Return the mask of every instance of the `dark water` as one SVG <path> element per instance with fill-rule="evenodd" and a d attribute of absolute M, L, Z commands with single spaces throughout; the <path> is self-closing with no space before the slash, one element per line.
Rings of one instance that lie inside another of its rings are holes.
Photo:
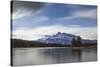
<path fill-rule="evenodd" d="M 78 49 L 64 48 L 13 48 L 13 65 L 17 66 L 18 64 L 18 66 L 21 65 L 21 66 L 26 65 L 34 65 L 47 64 L 51 64 L 62 63 L 66 63 L 79 62 L 92 61 L 96 61 L 97 59 L 97 49 L 95 48 L 86 48 Z"/>

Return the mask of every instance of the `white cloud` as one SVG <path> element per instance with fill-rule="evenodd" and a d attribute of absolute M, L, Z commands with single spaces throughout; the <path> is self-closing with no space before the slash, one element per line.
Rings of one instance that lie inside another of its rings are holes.
<path fill-rule="evenodd" d="M 46 21 L 50 19 L 46 16 L 36 16 L 32 18 L 34 19 L 34 21 L 32 21 L 36 23 L 37 21 L 37 23 L 40 22 Z"/>
<path fill-rule="evenodd" d="M 57 32 L 64 32 L 73 34 L 81 36 L 83 39 L 97 39 L 97 31 L 96 27 L 88 27 L 84 28 L 80 27 L 70 27 L 56 26 L 49 26 L 47 27 L 43 27 L 31 29 L 25 29 L 23 28 L 13 31 L 13 38 L 23 39 L 28 40 L 35 40 L 39 38 L 44 37 L 40 35 L 51 35 L 56 33 Z"/>
<path fill-rule="evenodd" d="M 20 10 L 17 11 L 12 14 L 12 19 L 15 20 L 20 19 L 24 17 L 28 17 L 32 15 L 33 20 L 32 18 L 33 21 L 31 22 L 38 22 L 36 23 L 41 22 L 48 20 L 50 19 L 46 16 L 37 16 L 34 14 L 33 16 L 34 11 L 33 13 L 33 9 L 32 11 L 30 10 L 31 11 L 25 10 L 20 9 Z M 13 22 L 14 22 L 14 21 L 13 20 Z"/>
<path fill-rule="evenodd" d="M 93 10 L 85 10 L 81 11 L 73 12 L 71 16 L 62 18 L 60 19 L 67 19 L 70 20 L 68 19 L 78 18 L 82 18 L 93 19 L 97 19 L 97 10 L 95 9 L 91 9 Z"/>
<path fill-rule="evenodd" d="M 95 9 L 91 9 L 93 10 L 87 10 L 81 11 L 74 13 L 74 16 L 77 17 L 81 17 L 85 18 L 96 19 L 97 17 L 97 10 Z"/>
<path fill-rule="evenodd" d="M 12 14 L 12 19 L 15 20 L 26 16 L 30 16 L 31 15 L 33 11 L 29 10 L 31 11 L 24 9 L 20 9 L 16 11 Z"/>

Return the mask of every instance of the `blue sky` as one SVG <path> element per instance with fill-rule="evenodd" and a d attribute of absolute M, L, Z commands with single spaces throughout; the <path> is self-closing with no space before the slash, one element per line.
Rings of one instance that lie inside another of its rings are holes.
<path fill-rule="evenodd" d="M 30 40 L 35 40 L 42 37 L 44 35 L 54 34 L 58 32 L 63 32 L 70 33 L 72 34 L 81 36 L 84 39 L 96 39 L 97 37 L 97 8 L 96 6 L 84 5 L 79 5 L 65 4 L 49 3 L 42 3 L 42 6 L 41 7 L 35 4 L 35 7 L 32 7 L 29 9 L 27 8 L 33 5 L 34 6 L 34 3 L 30 3 L 33 4 L 28 6 L 22 7 L 24 6 L 17 7 L 16 3 L 14 6 L 16 6 L 16 11 L 13 12 L 12 17 L 12 22 L 13 32 L 14 38 L 18 38 Z M 23 3 L 25 2 L 20 3 L 19 1 L 19 5 Z M 27 5 L 30 4 L 29 2 Z M 14 8 L 13 10 L 15 10 Z"/>

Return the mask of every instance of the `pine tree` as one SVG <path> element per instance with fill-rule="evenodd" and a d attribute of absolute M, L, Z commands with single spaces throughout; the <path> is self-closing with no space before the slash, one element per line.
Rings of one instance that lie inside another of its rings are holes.
<path fill-rule="evenodd" d="M 76 45 L 76 41 L 74 37 L 72 40 L 72 46 L 75 46 Z"/>
<path fill-rule="evenodd" d="M 77 36 L 77 39 L 76 46 L 81 46 L 81 37 L 79 36 Z"/>
<path fill-rule="evenodd" d="M 77 37 L 72 39 L 72 46 L 78 46 L 76 47 L 81 46 L 81 38 L 82 37 L 78 36 Z"/>

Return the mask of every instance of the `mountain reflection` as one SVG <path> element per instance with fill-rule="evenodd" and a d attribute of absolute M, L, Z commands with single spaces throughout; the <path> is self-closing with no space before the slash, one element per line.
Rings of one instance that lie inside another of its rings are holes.
<path fill-rule="evenodd" d="M 72 49 L 72 53 L 73 59 L 74 61 L 79 62 L 81 61 L 81 49 Z"/>
<path fill-rule="evenodd" d="M 41 52 L 41 56 L 42 55 L 46 58 L 52 59 L 53 60 L 57 62 L 55 63 L 64 63 L 69 62 L 67 63 L 72 62 L 80 62 L 81 60 L 81 50 L 79 49 L 73 49 L 65 48 L 61 48 L 57 49 L 59 48 L 55 48 L 53 49 L 47 49 Z M 53 62 L 53 61 L 52 60 L 52 62 Z"/>
<path fill-rule="evenodd" d="M 56 47 L 54 48 L 50 47 L 52 48 L 14 48 L 13 51 L 14 51 L 13 56 L 13 63 L 15 66 L 24 65 L 35 65 L 46 64 L 50 64 L 65 63 L 80 62 L 92 61 L 96 61 L 97 59 L 97 48 L 84 48 L 86 49 L 82 48 L 84 49 L 79 49 L 65 48 L 60 48 Z"/>

